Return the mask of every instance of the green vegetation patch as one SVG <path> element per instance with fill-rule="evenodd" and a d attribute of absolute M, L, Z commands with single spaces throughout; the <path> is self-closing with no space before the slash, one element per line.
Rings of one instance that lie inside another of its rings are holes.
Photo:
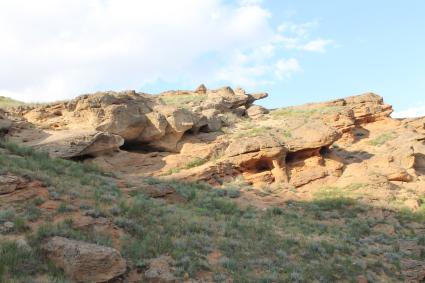
<path fill-rule="evenodd" d="M 106 217 L 122 230 L 121 253 L 131 267 L 136 267 L 141 273 L 145 270 L 150 259 L 166 254 L 174 259 L 175 274 L 180 282 L 188 278 L 197 278 L 203 271 L 211 272 L 216 282 L 356 282 L 359 275 L 366 276 L 370 282 L 403 282 L 401 259 L 418 259 L 418 255 L 407 253 L 400 249 L 400 241 L 410 241 L 422 246 L 425 241 L 422 234 L 417 234 L 407 225 L 413 221 L 425 226 L 425 220 L 422 207 L 416 212 L 401 212 L 395 215 L 400 221 L 395 233 L 390 235 L 372 228 L 382 221 L 367 217 L 367 213 L 372 207 L 357 201 L 344 193 L 360 189 L 363 184 L 354 184 L 346 188 L 326 187 L 313 201 L 304 202 L 288 201 L 282 206 L 259 209 L 248 206 L 239 206 L 235 200 L 239 197 L 240 189 L 238 180 L 220 189 L 201 183 L 166 181 L 150 178 L 141 180 L 140 187 L 125 197 L 117 191 L 110 177 L 95 168 L 80 163 L 50 158 L 44 154 L 3 142 L 2 146 L 9 154 L 0 154 L 0 166 L 3 170 L 39 178 L 55 188 L 49 191 L 49 198 L 57 198 L 64 204 L 59 207 L 60 212 L 66 213 L 70 199 L 81 201 L 80 212 L 93 217 Z M 65 282 L 63 274 L 49 263 L 40 252 L 40 244 L 48 237 L 59 236 L 109 246 L 113 243 L 107 233 L 89 229 L 75 230 L 70 219 L 56 225 L 48 218 L 42 219 L 46 222 L 36 231 L 24 230 L 31 250 L 14 242 L 0 242 L 0 282 L 26 282 L 38 274 L 48 274 L 52 282 Z M 143 189 L 144 184 L 161 187 L 172 187 L 180 197 L 180 201 L 171 203 L 145 196 Z M 29 205 L 24 209 L 0 211 L 0 224 L 22 218 L 26 221 L 41 220 L 38 211 Z M 94 208 L 81 202 L 87 198 L 96 204 Z M 43 199 L 31 200 L 31 205 L 37 206 L 42 203 Z M 215 263 L 209 260 L 211 254 L 219 254 Z"/>
<path fill-rule="evenodd" d="M 375 146 L 381 146 L 387 142 L 396 138 L 397 138 L 397 135 L 393 132 L 386 132 L 373 139 L 369 141 L 369 144 Z"/>
<path fill-rule="evenodd" d="M 9 142 L 0 142 L 0 148 L 6 149 L 9 154 L 0 154 L 0 170 L 23 176 L 28 176 L 34 179 L 41 181 L 48 186 L 49 194 L 49 198 L 56 200 L 62 199 L 68 196 L 73 198 L 77 197 L 83 199 L 94 199 L 98 204 L 105 203 L 111 203 L 121 195 L 121 191 L 117 188 L 110 175 L 102 173 L 98 168 L 85 164 L 57 158 L 50 158 L 46 152 L 37 152 L 31 148 L 18 146 Z"/>
<path fill-rule="evenodd" d="M 206 163 L 207 161 L 208 163 L 208 159 L 204 158 L 196 158 L 190 161 L 186 164 L 185 168 L 188 169 L 200 166 Z"/>
<path fill-rule="evenodd" d="M 28 247 L 21 245 L 14 241 L 0 241 L 0 282 L 32 282 L 31 277 L 39 272 L 42 268 L 41 264 L 39 261 L 39 255 L 33 250 Z M 20 281 L 15 281 L 11 279 L 17 279 Z"/>
<path fill-rule="evenodd" d="M 26 103 L 22 102 L 6 97 L 4 97 L 0 96 L 0 108 L 5 108 L 14 107 L 22 105 L 23 105 Z"/>
<path fill-rule="evenodd" d="M 284 118 L 311 118 L 312 116 L 321 115 L 325 115 L 337 113 L 343 109 L 343 107 L 339 106 L 330 106 L 326 107 L 316 108 L 311 108 L 305 107 L 307 108 L 290 107 L 278 109 L 271 111 L 270 114 L 273 118 L 277 119 Z"/>

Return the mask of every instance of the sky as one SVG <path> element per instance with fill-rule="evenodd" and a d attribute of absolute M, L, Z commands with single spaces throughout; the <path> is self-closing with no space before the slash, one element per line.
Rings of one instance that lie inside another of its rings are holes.
<path fill-rule="evenodd" d="M 265 91 L 270 96 L 259 104 L 273 108 L 337 98 L 373 91 L 383 96 L 386 102 L 394 106 L 396 117 L 425 116 L 425 0 L 346 0 L 178 0 L 0 0 L 0 95 L 28 102 L 45 102 L 72 98 L 82 94 L 96 91 L 133 89 L 149 93 L 156 93 L 171 89 L 194 89 L 203 82 L 209 89 L 226 85 L 245 88 L 248 92 Z"/>

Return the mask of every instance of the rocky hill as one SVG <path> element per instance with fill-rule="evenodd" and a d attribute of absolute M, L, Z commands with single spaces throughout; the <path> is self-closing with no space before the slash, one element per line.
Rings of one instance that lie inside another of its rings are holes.
<path fill-rule="evenodd" d="M 368 93 L 331 101 L 270 110 L 254 104 L 258 100 L 267 97 L 266 93 L 247 93 L 242 89 L 223 88 L 211 90 L 202 85 L 193 91 L 171 91 L 153 95 L 131 91 L 88 94 L 67 102 L 17 107 L 0 112 L 0 131 L 3 136 L 0 155 L 0 279 L 24 281 L 31 277 L 37 282 L 181 282 L 422 282 L 425 277 L 425 119 L 391 119 L 392 107 L 376 94 Z"/>

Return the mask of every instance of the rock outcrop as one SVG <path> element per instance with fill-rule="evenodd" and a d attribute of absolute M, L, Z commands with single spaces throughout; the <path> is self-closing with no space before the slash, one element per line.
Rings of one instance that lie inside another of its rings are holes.
<path fill-rule="evenodd" d="M 48 194 L 48 190 L 40 181 L 34 180 L 26 176 L 21 176 L 14 174 L 10 173 L 6 173 L 0 172 L 0 204 L 8 206 L 7 205 L 11 203 L 21 203 L 30 199 L 37 197 L 46 197 Z"/>
<path fill-rule="evenodd" d="M 10 174 L 6 174 L 4 175 L 0 175 L 0 195 L 7 194 L 14 192 L 25 187 L 29 181 L 26 179 L 22 177 Z"/>
<path fill-rule="evenodd" d="M 310 104 L 310 107 L 313 107 L 325 109 L 322 119 L 344 132 L 346 132 L 352 129 L 357 125 L 374 122 L 388 118 L 393 111 L 392 106 L 384 103 L 383 98 L 377 94 L 371 93 L 366 93 L 356 96 L 352 96 L 323 103 Z"/>
<path fill-rule="evenodd" d="M 69 239 L 61 237 L 54 237 L 47 240 L 43 247 L 49 259 L 52 260 L 55 265 L 63 269 L 65 273 L 77 282 L 106 282 L 123 274 L 126 270 L 126 263 L 117 250 L 111 248 Z"/>
<path fill-rule="evenodd" d="M 195 91 L 167 91 L 155 96 L 133 91 L 96 93 L 82 96 L 68 102 L 32 107 L 19 107 L 12 112 L 26 122 L 36 126 L 39 133 L 29 138 L 28 145 L 47 151 L 53 156 L 68 158 L 110 156 L 102 159 L 101 164 L 106 164 L 105 159 L 115 160 L 108 163 L 126 167 L 143 168 L 142 174 L 168 175 L 167 170 L 172 172 L 170 178 L 190 180 L 202 180 L 215 184 L 220 184 L 239 175 L 244 177 L 248 183 L 260 186 L 279 184 L 301 187 L 318 180 L 340 176 L 347 164 L 328 147 L 338 141 L 347 140 L 354 142 L 369 134 L 362 126 L 388 120 L 392 110 L 391 106 L 385 104 L 380 96 L 370 93 L 330 101 L 280 109 L 270 111 L 261 106 L 253 105 L 256 100 L 267 97 L 267 93 L 247 94 L 243 89 L 226 87 L 210 90 L 201 84 Z M 411 142 L 402 145 L 401 137 L 389 142 L 394 144 L 393 154 L 372 159 L 374 166 L 383 166 L 379 173 L 391 181 L 410 182 L 424 171 L 423 142 L 419 133 L 413 133 L 407 137 Z M 126 161 L 122 160 L 123 154 L 113 157 L 121 148 L 141 152 L 165 152 L 174 156 L 143 161 L 134 160 L 138 155 L 125 154 Z M 11 127 L 10 137 L 28 136 L 27 132 L 34 129 Z M 415 121 L 416 132 L 424 125 Z M 197 166 L 186 166 L 194 159 Z M 212 133 L 211 138 L 203 139 L 207 133 Z M 173 166 L 189 168 L 175 170 Z M 412 122 L 404 127 L 413 127 Z"/>
<path fill-rule="evenodd" d="M 231 280 L 232 272 L 227 271 L 228 255 L 215 243 L 205 249 L 204 241 L 211 243 L 209 236 L 218 227 L 225 227 L 239 215 L 243 221 L 260 216 L 247 227 L 251 229 L 267 217 L 267 226 L 276 228 L 268 235 L 275 239 L 281 235 L 292 238 L 296 232 L 307 244 L 298 246 L 301 258 L 307 249 L 321 250 L 323 243 L 314 241 L 336 227 L 345 233 L 329 234 L 341 236 L 352 250 L 364 247 L 349 255 L 365 266 L 346 276 L 365 283 L 369 278 L 386 283 L 396 275 L 416 283 L 424 279 L 422 252 L 424 228 L 422 216 L 425 181 L 425 118 L 407 119 L 391 119 L 392 106 L 385 104 L 380 96 L 370 93 L 324 102 L 270 110 L 252 103 L 267 96 L 266 92 L 247 94 L 244 90 L 227 87 L 211 90 L 201 85 L 194 91 L 168 91 L 154 96 L 133 91 L 96 93 L 82 96 L 67 102 L 11 109 L 6 113 L 0 110 L 0 131 L 10 140 L 48 152 L 52 156 L 96 165 L 106 172 L 113 172 L 110 177 L 92 172 L 93 183 L 72 173 L 72 188 L 66 186 L 71 179 L 56 183 L 67 170 L 51 170 L 54 161 L 68 169 L 68 163 L 1 144 L 0 169 L 0 209 L 6 211 L 0 220 L 0 241 L 36 232 L 42 223 L 49 223 L 87 235 L 105 236 L 114 248 L 58 237 L 45 239 L 42 245 L 46 256 L 74 282 L 206 282 Z M 175 240 L 166 226 L 173 221 L 185 225 Z M 148 244 L 162 238 L 161 230 L 167 238 L 152 252 L 143 252 Z M 258 258 L 259 262 L 269 264 L 269 258 L 287 259 L 286 251 L 279 251 L 266 258 Z M 209 267 L 201 272 L 192 272 L 192 263 L 198 264 Z M 213 186 L 180 183 L 175 180 L 206 182 Z M 286 231 L 284 223 L 293 226 L 303 218 L 310 219 Z M 306 232 L 305 225 L 317 224 L 313 234 Z M 172 244 L 181 256 L 184 250 L 191 254 L 181 257 L 170 251 Z M 392 245 L 398 247 L 394 255 L 388 256 L 385 249 L 393 250 Z M 118 252 L 120 248 L 128 260 L 128 265 Z M 256 208 L 264 209 L 265 214 L 257 214 Z M 240 205 L 241 210 L 234 211 L 234 204 Z M 137 246 L 145 235 L 147 242 Z M 231 233 L 237 233 L 238 227 L 232 227 Z M 198 225 L 205 218 L 207 226 Z M 194 240 L 203 247 L 192 246 Z M 216 277 L 215 269 L 224 274 Z M 232 198 L 232 204 L 221 198 Z M 325 250 L 323 256 L 333 258 Z M 195 212 L 195 219 L 186 218 Z M 368 270 L 369 263 L 377 268 Z M 237 239 L 225 236 L 222 240 Z"/>
<path fill-rule="evenodd" d="M 203 86 L 194 91 L 180 91 L 163 93 L 157 96 L 153 96 L 133 91 L 96 93 L 89 95 L 84 95 L 70 101 L 56 104 L 17 108 L 14 113 L 20 116 L 30 123 L 44 130 L 50 136 L 65 136 L 65 139 L 51 137 L 54 143 L 60 144 L 79 145 L 68 150 L 55 149 L 56 153 L 49 148 L 53 144 L 45 139 L 30 144 L 43 146 L 49 152 L 61 157 L 72 157 L 86 155 L 95 155 L 115 149 L 123 145 L 120 136 L 126 144 L 139 145 L 142 150 L 143 147 L 172 152 L 178 151 L 177 144 L 186 132 L 212 132 L 219 131 L 223 125 L 222 114 L 227 113 L 234 113 L 244 116 L 246 108 L 250 107 L 255 100 L 267 97 L 265 93 L 250 95 L 240 88 L 234 91 L 229 87 L 213 90 L 208 90 Z M 53 148 L 62 146 L 54 144 Z M 189 100 L 186 104 L 185 99 Z"/>

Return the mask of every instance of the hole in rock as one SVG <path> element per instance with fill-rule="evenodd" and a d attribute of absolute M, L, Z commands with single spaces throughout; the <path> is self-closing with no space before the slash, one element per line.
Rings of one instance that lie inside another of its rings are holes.
<path fill-rule="evenodd" d="M 205 125 L 201 127 L 200 126 L 199 132 L 207 133 L 210 132 L 208 126 L 209 125 Z"/>
<path fill-rule="evenodd" d="M 420 153 L 416 153 L 418 154 L 415 154 L 415 160 L 414 167 L 417 173 L 421 175 L 425 175 L 425 154 Z"/>
<path fill-rule="evenodd" d="M 90 155 L 79 155 L 81 156 L 77 156 L 70 158 L 70 160 L 78 162 L 82 162 L 86 160 L 88 160 L 94 158 L 94 156 Z"/>
<path fill-rule="evenodd" d="M 265 159 L 261 160 L 260 160 L 255 163 L 255 168 L 256 172 L 260 172 L 269 171 L 273 169 L 273 167 L 270 161 L 268 160 L 263 160 Z"/>
<path fill-rule="evenodd" d="M 322 147 L 319 152 L 321 156 L 325 156 L 331 152 L 331 150 L 327 147 Z"/>
<path fill-rule="evenodd" d="M 123 146 L 120 147 L 121 150 L 130 152 L 143 153 L 157 152 L 161 151 L 145 143 L 137 142 L 125 142 Z"/>
<path fill-rule="evenodd" d="M 304 160 L 313 156 L 318 156 L 322 155 L 322 154 L 321 150 L 324 148 L 319 148 L 321 149 L 308 149 L 302 150 L 295 152 L 291 152 L 287 153 L 285 160 L 285 162 L 286 164 Z M 323 153 L 325 152 L 324 150 Z"/>

